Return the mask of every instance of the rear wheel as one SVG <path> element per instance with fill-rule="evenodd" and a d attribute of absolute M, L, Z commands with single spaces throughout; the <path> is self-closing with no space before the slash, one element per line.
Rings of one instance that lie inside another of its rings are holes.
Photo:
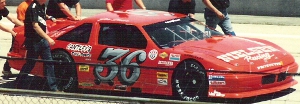
<path fill-rule="evenodd" d="M 68 62 L 66 63 L 54 63 L 55 74 L 56 80 L 57 85 L 59 90 L 69 92 L 75 92 L 73 91 L 77 90 L 78 85 L 77 76 L 76 65 L 72 62 L 74 62 L 72 58 L 66 53 L 62 51 L 57 51 L 52 53 L 53 60 L 65 62 Z"/>
<path fill-rule="evenodd" d="M 196 101 L 201 99 L 199 98 L 203 98 L 207 97 L 208 89 L 208 84 L 207 77 L 206 73 L 204 69 L 198 62 L 192 61 L 185 61 L 181 63 L 175 68 L 173 75 L 172 83 L 173 93 L 174 96 L 182 100 L 191 101 Z"/>

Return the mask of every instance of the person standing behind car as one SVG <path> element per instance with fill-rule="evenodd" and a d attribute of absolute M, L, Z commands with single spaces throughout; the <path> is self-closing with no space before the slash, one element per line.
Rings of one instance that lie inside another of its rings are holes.
<path fill-rule="evenodd" d="M 23 0 L 25 1 L 21 2 L 17 8 L 17 12 L 16 10 L 17 15 L 17 19 L 23 22 L 25 19 L 25 14 L 28 7 L 33 1 L 34 0 Z"/>
<path fill-rule="evenodd" d="M 195 12 L 195 7 L 196 5 L 195 0 L 170 0 L 168 10 L 168 12 L 171 12 L 184 14 L 191 17 L 192 18 L 196 17 L 194 16 Z"/>
<path fill-rule="evenodd" d="M 213 29 L 215 29 L 217 25 L 219 25 L 224 33 L 224 34 L 229 35 L 236 36 L 235 32 L 233 30 L 231 23 L 231 21 L 228 14 L 227 9 L 230 5 L 230 1 L 228 0 L 202 0 L 206 7 L 205 9 L 204 16 L 206 20 L 206 25 L 209 27 Z"/>
<path fill-rule="evenodd" d="M 50 45 L 54 45 L 55 41 L 46 34 L 46 19 L 45 8 L 45 4 L 47 0 L 35 0 L 31 3 L 26 11 L 24 24 L 25 28 L 24 33 L 25 31 L 25 40 L 24 44 L 27 50 L 26 56 L 28 59 L 21 69 L 19 74 L 16 80 L 16 87 L 19 88 L 26 88 L 26 84 L 27 86 L 30 81 L 26 81 L 28 76 L 28 75 L 34 67 L 36 62 L 36 61 L 32 59 L 38 59 L 39 55 L 44 60 L 52 61 L 52 58 L 50 50 Z M 57 88 L 55 76 L 54 71 L 54 67 L 53 63 L 49 62 L 44 62 L 43 67 L 44 65 L 44 72 L 45 72 L 48 84 L 51 91 L 59 91 Z"/>
<path fill-rule="evenodd" d="M 21 22 L 16 18 L 14 18 L 11 14 L 10 16 L 8 9 L 4 6 L 6 6 L 6 0 L 0 0 L 0 19 L 1 21 L 2 17 L 5 17 L 10 21 L 16 25 L 14 26 L 20 26 L 25 25 Z M 6 59 L 6 63 L 5 61 L 2 73 L 5 77 L 8 77 L 12 75 L 11 70 L 10 71 L 11 67 L 9 65 L 8 61 Z M 0 30 L 10 33 L 12 36 L 12 43 L 14 39 L 14 38 L 16 35 L 16 33 L 12 30 L 14 29 L 9 28 L 3 24 L 1 22 L 0 24 Z"/>
<path fill-rule="evenodd" d="M 79 1 L 81 0 L 49 0 L 47 7 L 46 14 L 50 16 L 53 16 L 55 18 L 69 18 L 71 20 L 81 20 L 81 9 L 82 9 L 80 4 Z M 70 11 L 73 6 L 75 6 L 76 13 L 75 17 L 71 12 L 72 11 Z"/>
<path fill-rule="evenodd" d="M 107 11 L 123 10 L 133 9 L 133 5 L 132 0 L 106 0 L 106 5 Z M 146 8 L 142 0 L 135 0 L 135 3 L 142 9 L 146 10 Z"/>

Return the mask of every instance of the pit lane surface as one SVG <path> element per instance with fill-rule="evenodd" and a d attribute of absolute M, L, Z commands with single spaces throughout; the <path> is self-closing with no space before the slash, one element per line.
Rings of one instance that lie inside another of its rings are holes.
<path fill-rule="evenodd" d="M 264 39 L 272 42 L 280 46 L 292 54 L 296 60 L 297 63 L 300 64 L 300 33 L 299 28 L 300 30 L 300 18 L 284 17 L 268 17 L 260 16 L 234 15 L 230 15 L 233 23 L 233 27 L 237 35 L 238 36 L 258 38 Z M 233 100 L 234 102 L 247 103 L 257 103 L 262 104 L 279 103 L 296 104 L 300 103 L 300 98 L 299 100 L 300 92 L 300 83 L 291 88 L 278 92 L 270 94 L 253 97 L 249 98 L 241 99 L 211 99 L 207 102 L 213 102 L 222 103 L 229 102 L 229 103 Z M 8 51 L 10 47 L 11 41 L 11 34 L 1 31 L 0 32 L 1 36 L 0 37 L 0 56 L 5 56 Z M 106 11 L 102 9 L 82 9 L 82 17 L 87 17 L 99 13 Z M 13 27 L 13 24 L 9 22 L 5 17 L 0 22 L 0 23 L 4 24 L 10 27 Z M 16 8 L 15 6 L 7 6 L 10 12 L 14 16 L 16 16 L 15 12 Z M 197 13 L 195 17 L 201 21 L 204 21 L 203 14 Z M 0 85 L 14 80 L 15 79 L 5 80 L 0 77 Z M 4 59 L 0 59 L 0 67 L 2 70 L 3 64 L 5 61 Z M 300 81 L 300 76 L 295 76 L 296 81 Z M 18 74 L 18 71 L 12 70 L 14 74 Z M 292 24 L 291 21 L 295 21 Z M 0 76 L 2 76 L 2 73 L 0 73 Z M 297 72 L 300 73 L 300 70 Z M 216 30 L 220 30 L 219 28 Z M 1 100 L 1 95 L 0 98 Z"/>

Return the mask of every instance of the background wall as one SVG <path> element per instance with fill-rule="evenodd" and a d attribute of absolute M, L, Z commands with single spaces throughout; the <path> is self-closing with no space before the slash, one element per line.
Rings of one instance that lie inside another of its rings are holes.
<path fill-rule="evenodd" d="M 229 13 L 232 14 L 251 15 L 272 16 L 278 16 L 293 17 L 300 16 L 300 0 L 229 0 L 231 1 L 231 5 L 229 9 Z M 169 3 L 169 0 L 143 0 L 145 5 L 146 5 L 147 9 L 163 10 L 166 11 L 168 7 Z M 81 0 L 80 2 L 82 6 L 82 8 L 91 9 L 105 9 L 105 0 Z M 202 0 L 196 0 L 196 12 L 203 13 L 203 8 L 205 7 L 202 2 Z M 10 6 L 17 6 L 22 0 L 6 0 L 7 5 Z M 135 7 L 137 7 L 136 4 Z"/>

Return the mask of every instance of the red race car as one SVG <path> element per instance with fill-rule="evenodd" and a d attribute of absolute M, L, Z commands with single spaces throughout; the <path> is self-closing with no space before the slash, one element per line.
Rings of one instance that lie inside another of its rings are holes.
<path fill-rule="evenodd" d="M 123 11 L 105 12 L 79 21 L 59 20 L 55 23 L 47 20 L 49 36 L 55 40 L 55 45 L 51 46 L 53 59 L 61 62 L 55 62 L 55 72 L 58 79 L 59 87 L 65 91 L 71 91 L 80 88 L 84 89 L 134 92 L 175 96 L 182 100 L 195 101 L 203 97 L 238 98 L 242 98 L 260 95 L 275 92 L 289 88 L 298 82 L 286 73 L 296 73 L 298 69 L 298 65 L 291 54 L 280 47 L 266 40 L 234 36 L 223 35 L 217 31 L 211 30 L 193 19 L 180 14 L 159 11 L 147 10 L 129 10 Z M 9 52 L 8 56 L 16 58 L 26 58 L 26 51 L 23 45 L 24 39 L 24 27 L 19 27 L 14 29 L 18 33 L 13 44 L 13 51 Z M 9 60 L 11 66 L 19 71 L 26 60 Z M 42 64 L 38 63 L 32 71 L 31 74 L 43 77 L 43 71 Z"/>

